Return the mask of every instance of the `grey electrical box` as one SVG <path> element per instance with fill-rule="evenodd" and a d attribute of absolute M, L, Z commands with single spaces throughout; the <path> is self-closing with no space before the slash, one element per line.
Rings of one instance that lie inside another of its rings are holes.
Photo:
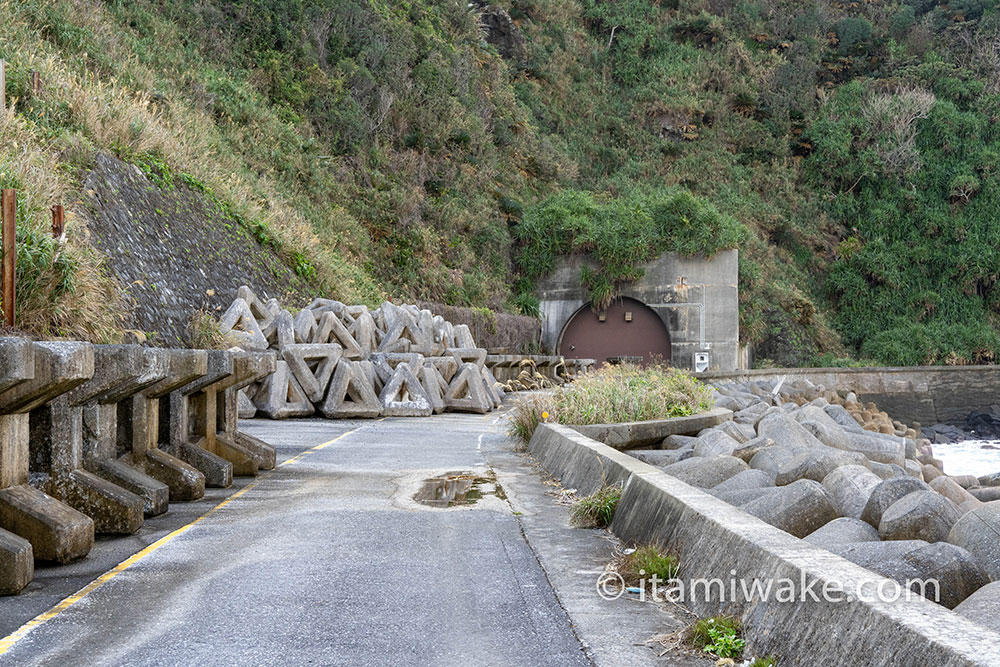
<path fill-rule="evenodd" d="M 702 351 L 700 352 L 695 352 L 694 359 L 694 372 L 698 373 L 707 371 L 710 363 L 710 353 L 706 351 Z"/>

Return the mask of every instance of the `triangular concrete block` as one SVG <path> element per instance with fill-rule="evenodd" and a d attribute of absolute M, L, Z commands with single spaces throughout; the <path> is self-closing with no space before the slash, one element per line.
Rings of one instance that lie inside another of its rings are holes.
<path fill-rule="evenodd" d="M 290 313 L 286 310 L 280 310 L 267 326 L 262 328 L 262 332 L 271 347 L 274 347 L 280 350 L 286 346 L 295 343 L 294 326 L 294 321 Z"/>
<path fill-rule="evenodd" d="M 453 326 L 453 341 L 454 347 L 461 348 L 475 348 L 476 346 L 475 342 L 467 325 L 462 324 Z"/>
<path fill-rule="evenodd" d="M 502 403 L 505 393 L 503 386 L 496 378 L 490 367 L 486 366 L 483 370 L 484 374 L 489 385 L 497 395 L 500 402 Z"/>
<path fill-rule="evenodd" d="M 307 308 L 299 312 L 293 320 L 293 325 L 295 342 L 300 344 L 311 343 L 318 328 L 318 322 L 313 311 Z"/>
<path fill-rule="evenodd" d="M 272 419 L 280 419 L 296 416 L 306 416 L 312 414 L 315 410 L 313 405 L 306 395 L 304 390 L 291 372 L 286 362 L 278 360 L 276 364 L 276 370 L 265 381 L 255 400 L 255 405 L 260 413 Z"/>
<path fill-rule="evenodd" d="M 459 367 L 459 364 L 453 356 L 445 356 L 441 357 L 429 357 L 425 358 L 425 363 L 429 363 L 435 367 L 440 375 L 446 383 L 450 383 Z"/>
<path fill-rule="evenodd" d="M 316 333 L 312 342 L 317 343 L 338 343 L 343 349 L 343 357 L 352 360 L 360 359 L 363 355 L 360 346 L 335 313 L 326 311 L 320 318 Z"/>
<path fill-rule="evenodd" d="M 419 378 L 424 389 L 430 401 L 434 413 L 437 414 L 443 413 L 446 407 L 444 400 L 444 396 L 448 388 L 448 385 L 441 376 L 434 365 L 430 364 L 423 364 L 419 372 Z"/>
<path fill-rule="evenodd" d="M 402 362 L 396 368 L 394 373 L 382 390 L 379 396 L 379 400 L 382 407 L 382 414 L 388 416 L 429 416 L 434 410 L 430 399 L 408 363 Z"/>
<path fill-rule="evenodd" d="M 496 389 L 496 383 L 488 369 L 484 367 L 479 371 L 483 381 L 485 391 L 493 407 L 499 407 L 502 401 L 502 400 Z"/>
<path fill-rule="evenodd" d="M 459 370 L 450 384 L 445 397 L 445 404 L 450 410 L 473 412 L 484 414 L 490 411 L 492 407 L 492 402 L 487 395 L 481 373 L 474 363 L 466 363 Z"/>
<path fill-rule="evenodd" d="M 354 319 L 352 323 L 348 327 L 349 332 L 354 338 L 360 347 L 363 356 L 368 356 L 377 349 L 376 334 L 376 328 L 374 320 L 370 312 L 365 307 L 364 311 L 353 315 Z"/>
<path fill-rule="evenodd" d="M 283 347 L 281 351 L 282 357 L 301 386 L 309 400 L 315 403 L 322 401 L 333 374 L 343 354 L 343 350 L 339 344 L 291 344 Z"/>
<path fill-rule="evenodd" d="M 381 406 L 370 379 L 362 366 L 362 362 L 351 362 L 343 358 L 338 364 L 325 399 L 320 409 L 324 416 L 331 418 L 350 418 L 354 417 L 369 418 L 378 417 L 381 413 Z"/>
<path fill-rule="evenodd" d="M 470 348 L 447 348 L 446 353 L 454 358 L 459 366 L 465 363 L 475 363 L 477 367 L 481 369 L 484 367 L 486 358 L 486 349 L 472 347 Z"/>
<path fill-rule="evenodd" d="M 236 298 L 220 319 L 219 328 L 221 332 L 231 337 L 237 345 L 248 348 L 264 350 L 268 348 L 268 343 L 258 323 L 246 301 L 241 298 Z"/>
<path fill-rule="evenodd" d="M 272 311 L 269 307 L 270 302 L 266 303 L 262 300 L 247 286 L 243 285 L 237 289 L 237 298 L 243 299 L 248 305 L 252 314 L 258 322 L 259 326 L 262 328 L 267 326 L 280 309 L 280 305 L 276 310 Z M 272 300 L 276 304 L 277 300 Z"/>
<path fill-rule="evenodd" d="M 249 396 L 253 394 L 247 394 L 247 389 L 255 389 L 255 387 L 249 387 L 245 389 L 238 390 L 237 394 L 238 416 L 241 419 L 249 419 L 254 417 L 257 411 L 256 407 Z"/>
<path fill-rule="evenodd" d="M 399 309 L 394 322 L 378 346 L 378 352 L 415 352 L 423 354 L 429 353 L 431 349 L 429 338 L 417 324 L 412 315 L 407 310 Z"/>

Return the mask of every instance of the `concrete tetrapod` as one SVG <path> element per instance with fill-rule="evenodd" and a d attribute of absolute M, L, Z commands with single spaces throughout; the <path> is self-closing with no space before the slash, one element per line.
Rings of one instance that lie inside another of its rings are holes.
<path fill-rule="evenodd" d="M 926 483 L 911 477 L 894 477 L 884 480 L 873 488 L 860 518 L 878 530 L 884 511 L 897 501 L 912 492 L 932 490 Z"/>
<path fill-rule="evenodd" d="M 1000 581 L 994 581 L 979 589 L 954 608 L 954 612 L 996 632 L 1000 632 Z"/>
<path fill-rule="evenodd" d="M 30 472 L 48 473 L 47 462 L 52 460 L 52 454 L 31 446 L 29 437 L 30 411 L 83 381 L 93 373 L 93 358 L 89 348 L 74 359 L 78 364 L 66 363 L 46 346 L 37 346 L 25 340 L 0 337 L 0 387 L 4 387 L 0 394 L 0 527 L 25 539 L 31 544 L 34 557 L 41 560 L 63 563 L 83 557 L 90 551 L 94 541 L 94 523 L 91 518 L 28 484 Z M 24 579 L 23 557 L 10 559 L 15 566 L 21 562 L 20 571 L 12 573 L 11 581 L 16 584 Z M 56 462 L 69 458 L 67 452 L 60 452 Z M 11 546 L 19 551 L 22 545 L 13 540 Z"/>
<path fill-rule="evenodd" d="M 1000 580 L 1000 503 L 988 503 L 968 512 L 955 523 L 948 536 L 948 542 L 968 550 L 984 569 L 991 580 Z"/>
<path fill-rule="evenodd" d="M 796 537 L 802 538 L 838 517 L 830 499 L 829 495 L 821 484 L 813 480 L 802 479 L 770 492 L 742 506 L 744 511 Z"/>
<path fill-rule="evenodd" d="M 207 354 L 204 350 L 148 349 L 146 354 L 157 354 L 166 357 L 166 376 L 132 397 L 130 405 L 127 401 L 118 405 L 119 414 L 131 411 L 128 421 L 131 430 L 122 434 L 122 439 L 129 442 L 119 460 L 139 469 L 168 487 L 170 501 L 190 501 L 203 497 L 205 489 L 205 475 L 197 468 L 159 448 L 160 441 L 169 448 L 172 426 L 170 393 L 205 375 L 207 371 Z"/>
<path fill-rule="evenodd" d="M 896 501 L 883 512 L 879 526 L 880 537 L 884 540 L 922 540 L 933 543 L 946 540 L 951 529 L 960 516 L 958 508 L 948 499 L 933 491 L 916 491 Z"/>
<path fill-rule="evenodd" d="M 919 593 L 920 584 L 924 584 L 923 595 L 951 609 L 989 581 L 986 574 L 968 550 L 946 543 L 931 544 L 919 540 L 868 542 L 827 547 L 832 551 L 852 562 L 867 568 L 894 580 L 902 586 L 914 585 Z"/>
<path fill-rule="evenodd" d="M 829 493 L 836 509 L 841 516 L 860 519 L 874 488 L 880 484 L 882 480 L 868 469 L 859 465 L 847 465 L 836 468 L 823 478 L 822 483 Z"/>
<path fill-rule="evenodd" d="M 817 529 L 803 538 L 807 542 L 831 551 L 843 545 L 864 542 L 880 542 L 879 534 L 873 527 L 858 518 L 842 517 L 834 520 Z"/>

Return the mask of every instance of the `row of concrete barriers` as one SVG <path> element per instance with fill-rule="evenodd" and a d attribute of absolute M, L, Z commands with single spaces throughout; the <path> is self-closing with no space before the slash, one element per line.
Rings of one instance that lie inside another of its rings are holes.
<path fill-rule="evenodd" d="M 205 487 L 229 487 L 234 475 L 252 475 L 275 466 L 275 449 L 238 430 L 237 391 L 276 370 L 274 352 L 161 349 L 129 345 L 94 345 L 82 342 L 34 342 L 17 338 L 0 338 L 0 594 L 18 594 L 33 578 L 34 560 L 66 563 L 88 555 L 96 534 L 134 534 L 143 524 L 144 518 L 164 513 L 170 501 L 191 501 L 204 496 Z"/>

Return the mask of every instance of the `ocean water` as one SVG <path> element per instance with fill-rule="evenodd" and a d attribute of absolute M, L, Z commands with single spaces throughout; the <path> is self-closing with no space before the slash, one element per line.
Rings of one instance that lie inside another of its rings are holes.
<path fill-rule="evenodd" d="M 944 462 L 944 472 L 949 475 L 971 475 L 980 476 L 1000 471 L 1000 441 L 989 441 L 970 440 L 953 444 L 937 444 L 933 445 L 934 456 Z"/>

